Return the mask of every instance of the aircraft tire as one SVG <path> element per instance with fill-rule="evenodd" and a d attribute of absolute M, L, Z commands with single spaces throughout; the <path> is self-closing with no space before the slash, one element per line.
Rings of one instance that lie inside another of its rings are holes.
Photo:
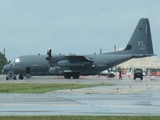
<path fill-rule="evenodd" d="M 22 80 L 23 80 L 24 76 L 23 78 L 23 75 L 19 75 L 19 79 Z"/>
<path fill-rule="evenodd" d="M 64 73 L 64 78 L 66 79 L 70 79 L 71 77 L 71 73 L 69 71 L 68 73 Z"/>
<path fill-rule="evenodd" d="M 79 73 L 77 72 L 73 73 L 72 74 L 73 79 L 79 79 Z"/>

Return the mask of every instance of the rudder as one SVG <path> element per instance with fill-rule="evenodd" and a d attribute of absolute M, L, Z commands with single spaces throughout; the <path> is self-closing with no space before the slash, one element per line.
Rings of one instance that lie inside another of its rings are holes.
<path fill-rule="evenodd" d="M 151 34 L 150 26 L 149 21 L 147 18 L 141 18 L 138 23 L 131 37 L 129 42 L 124 50 L 125 53 L 130 54 L 139 54 L 148 55 L 152 55 L 154 54 L 153 49 Z"/>

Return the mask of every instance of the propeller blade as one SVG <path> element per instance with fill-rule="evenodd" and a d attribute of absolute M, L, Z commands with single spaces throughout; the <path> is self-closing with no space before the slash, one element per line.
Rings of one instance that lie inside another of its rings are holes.
<path fill-rule="evenodd" d="M 50 58 L 51 56 L 52 49 L 48 49 L 47 52 L 47 54 Z"/>

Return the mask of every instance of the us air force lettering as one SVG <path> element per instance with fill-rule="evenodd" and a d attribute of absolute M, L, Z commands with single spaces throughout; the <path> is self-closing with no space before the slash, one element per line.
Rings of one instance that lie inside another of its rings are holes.
<path fill-rule="evenodd" d="M 17 79 L 16 78 L 16 76 L 19 75 L 19 79 L 23 79 L 25 75 L 38 75 L 36 76 L 43 75 L 63 75 L 65 79 L 75 78 L 73 79 L 78 79 L 80 75 L 93 75 L 98 74 L 107 69 L 114 66 L 131 59 L 134 58 L 138 58 L 142 57 L 153 56 L 154 55 L 151 36 L 149 21 L 147 18 L 141 18 L 138 23 L 127 45 L 124 50 L 120 51 L 116 51 L 112 52 L 99 54 L 81 55 L 53 55 L 51 54 L 51 50 L 52 49 L 48 50 L 47 55 L 28 55 L 20 56 L 14 59 L 13 60 L 10 64 L 6 65 L 3 67 L 3 71 L 5 71 L 9 73 L 6 77 L 7 80 L 11 78 Z"/>

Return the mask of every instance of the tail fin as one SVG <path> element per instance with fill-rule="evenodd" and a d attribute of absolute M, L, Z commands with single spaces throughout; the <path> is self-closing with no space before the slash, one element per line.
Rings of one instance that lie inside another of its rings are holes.
<path fill-rule="evenodd" d="M 131 37 L 129 42 L 123 52 L 123 54 L 135 54 L 150 56 L 154 55 L 153 47 L 152 45 L 152 41 L 150 27 L 149 20 L 146 18 L 141 18 L 138 23 Z"/>

